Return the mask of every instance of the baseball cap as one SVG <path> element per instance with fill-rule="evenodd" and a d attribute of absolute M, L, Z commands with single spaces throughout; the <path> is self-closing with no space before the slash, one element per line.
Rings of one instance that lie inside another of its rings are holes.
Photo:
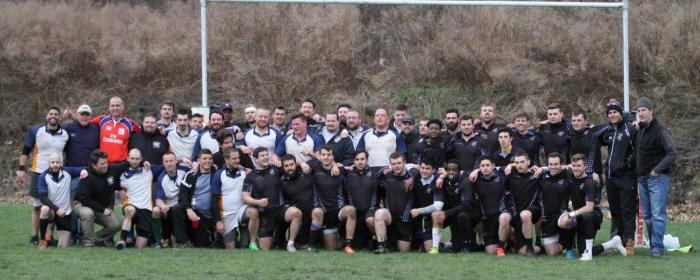
<path fill-rule="evenodd" d="M 91 107 L 89 105 L 85 104 L 82 105 L 78 107 L 77 113 L 80 114 L 85 113 L 92 114 Z"/>
<path fill-rule="evenodd" d="M 229 103 L 224 103 L 221 108 L 222 111 L 227 109 L 232 110 L 233 110 L 233 106 Z"/>
<path fill-rule="evenodd" d="M 414 124 L 415 124 L 414 118 L 410 115 L 407 114 L 404 118 L 403 121 L 403 123 L 406 123 L 407 122 L 413 125 Z"/>

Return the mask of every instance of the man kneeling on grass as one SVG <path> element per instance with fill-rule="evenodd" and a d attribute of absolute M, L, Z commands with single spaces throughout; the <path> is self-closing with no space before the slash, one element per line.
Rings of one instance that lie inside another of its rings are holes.
<path fill-rule="evenodd" d="M 216 221 L 216 229 L 218 233 L 222 235 L 225 249 L 234 249 L 236 244 L 236 231 L 243 213 L 247 206 L 243 204 L 241 193 L 243 188 L 243 182 L 245 178 L 245 174 L 243 170 L 240 166 L 240 161 L 241 151 L 235 148 L 231 147 L 224 149 L 223 154 L 225 161 L 224 167 L 216 172 L 211 182 L 213 216 Z"/>
<path fill-rule="evenodd" d="M 153 212 L 152 195 L 152 189 L 153 175 L 150 169 L 141 167 L 142 157 L 140 150 L 134 148 L 129 151 L 128 157 L 129 169 L 122 174 L 120 178 L 121 185 L 120 196 L 122 198 L 124 218 L 122 222 L 120 240 L 117 244 L 116 250 L 120 250 L 126 248 L 126 241 L 133 223 L 136 229 L 136 233 L 135 248 L 142 248 L 146 246 L 153 231 L 151 221 L 152 217 L 160 217 L 158 212 L 155 216 Z M 155 209 L 161 209 L 157 207 Z"/>
<path fill-rule="evenodd" d="M 70 183 L 72 178 L 78 176 L 81 170 L 78 168 L 70 167 L 62 168 L 62 156 L 58 154 L 53 154 L 49 156 L 49 168 L 40 175 L 38 179 L 38 192 L 41 203 L 44 204 L 40 208 L 40 237 L 42 238 L 38 245 L 39 250 L 45 248 L 50 237 L 50 232 L 47 236 L 47 230 L 49 223 L 54 223 L 58 231 L 58 247 L 67 247 L 70 242 L 70 235 L 72 211 L 70 197 Z"/>

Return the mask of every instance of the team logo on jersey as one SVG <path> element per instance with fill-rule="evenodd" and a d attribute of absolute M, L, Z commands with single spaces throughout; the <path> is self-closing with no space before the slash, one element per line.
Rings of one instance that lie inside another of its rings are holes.
<path fill-rule="evenodd" d="M 584 189 L 584 183 L 582 183 L 579 185 L 579 189 L 582 190 Z"/>
<path fill-rule="evenodd" d="M 564 184 L 564 179 L 560 179 L 557 183 L 557 184 L 562 185 Z"/>
<path fill-rule="evenodd" d="M 112 127 L 111 126 L 107 126 L 105 129 L 108 131 L 111 131 L 112 129 Z"/>
<path fill-rule="evenodd" d="M 152 143 L 152 147 L 155 149 L 159 149 L 161 146 L 161 142 L 157 141 L 155 141 Z"/>
<path fill-rule="evenodd" d="M 589 133 L 589 131 L 587 130 L 586 131 L 585 130 L 583 134 L 585 135 L 588 135 Z"/>
<path fill-rule="evenodd" d="M 271 168 L 269 171 L 270 174 L 273 175 L 275 174 L 274 169 Z"/>
<path fill-rule="evenodd" d="M 342 140 L 341 138 L 337 137 L 332 141 L 335 143 L 341 142 L 339 141 Z"/>
<path fill-rule="evenodd" d="M 477 143 L 478 142 L 472 142 L 471 145 L 472 147 L 476 147 Z"/>
<path fill-rule="evenodd" d="M 70 137 L 76 137 L 76 135 L 77 134 L 74 133 L 70 134 Z"/>
<path fill-rule="evenodd" d="M 564 135 L 564 131 L 561 131 L 557 133 L 559 136 L 563 136 Z"/>
<path fill-rule="evenodd" d="M 115 180 L 113 176 L 109 176 L 108 178 L 107 176 L 107 181 L 108 185 L 113 185 L 115 182 Z"/>
<path fill-rule="evenodd" d="M 496 177 L 494 181 L 495 182 L 500 182 L 500 177 Z"/>
<path fill-rule="evenodd" d="M 123 128 L 119 128 L 118 130 L 118 134 L 121 135 L 125 135 L 125 129 Z"/>

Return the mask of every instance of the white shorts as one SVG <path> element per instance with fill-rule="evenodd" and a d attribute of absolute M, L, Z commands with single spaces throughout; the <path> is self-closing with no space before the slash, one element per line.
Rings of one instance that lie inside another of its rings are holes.
<path fill-rule="evenodd" d="M 32 206 L 35 207 L 39 207 L 43 205 L 43 204 L 39 198 L 32 198 Z"/>

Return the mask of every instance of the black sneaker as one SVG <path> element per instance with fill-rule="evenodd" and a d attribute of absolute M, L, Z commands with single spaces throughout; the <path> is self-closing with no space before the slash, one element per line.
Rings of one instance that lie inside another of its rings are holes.
<path fill-rule="evenodd" d="M 40 240 L 39 239 L 37 235 L 32 235 L 34 236 L 31 236 L 29 243 L 32 245 L 38 245 Z"/>
<path fill-rule="evenodd" d="M 151 247 L 154 248 L 158 249 L 162 248 L 162 244 L 158 242 L 156 242 L 152 244 Z"/>
<path fill-rule="evenodd" d="M 533 247 L 531 246 L 526 246 L 526 251 L 525 255 L 528 257 L 534 257 L 535 255 L 535 251 Z"/>
<path fill-rule="evenodd" d="M 118 250 L 121 250 L 125 248 L 126 248 L 126 242 L 124 241 L 119 241 L 116 246 L 117 251 Z"/>
<path fill-rule="evenodd" d="M 387 254 L 388 252 L 387 248 L 384 246 L 380 245 L 379 244 L 377 248 L 374 252 L 374 254 Z"/>

